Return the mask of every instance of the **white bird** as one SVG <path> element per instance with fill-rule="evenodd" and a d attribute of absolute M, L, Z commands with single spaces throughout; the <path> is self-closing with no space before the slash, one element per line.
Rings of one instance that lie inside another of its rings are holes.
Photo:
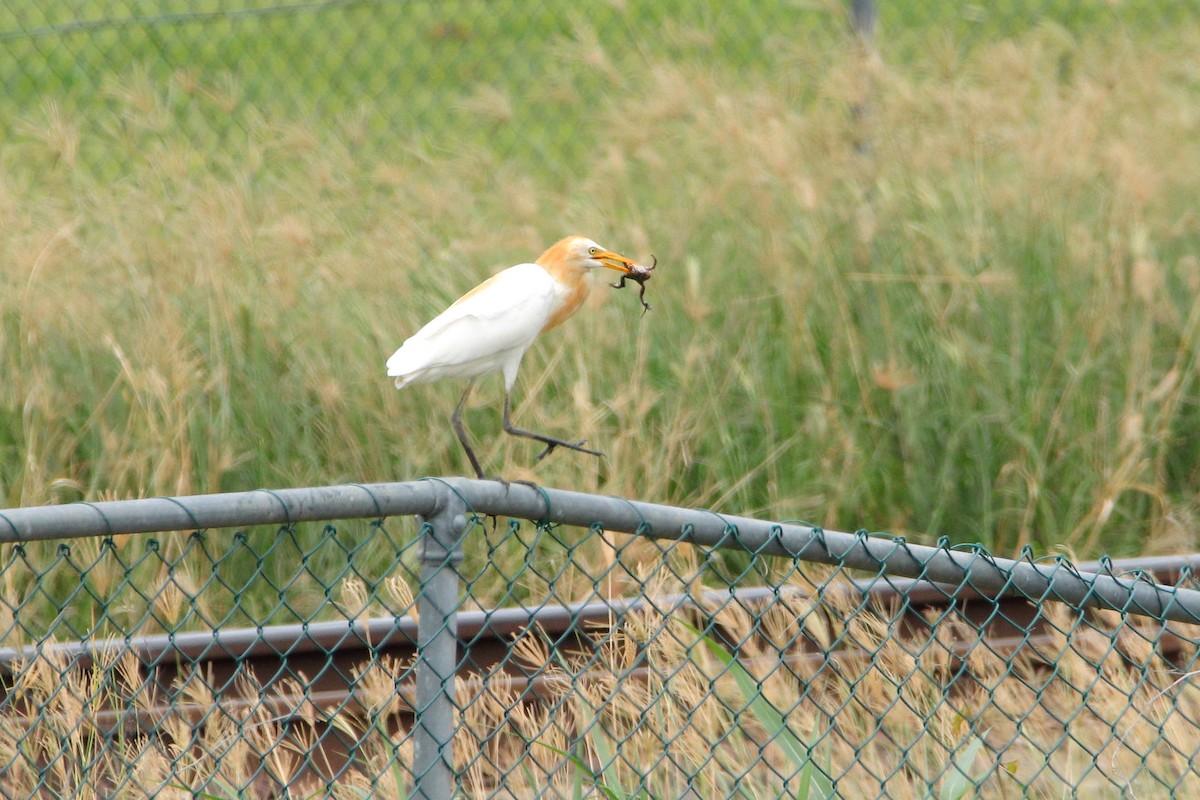
<path fill-rule="evenodd" d="M 579 309 L 592 288 L 592 270 L 604 266 L 641 282 L 649 277 L 649 269 L 582 236 L 568 236 L 547 249 L 536 261 L 507 268 L 470 290 L 404 342 L 387 361 L 387 376 L 395 378 L 396 388 L 446 378 L 463 378 L 469 380 L 450 420 L 478 478 L 485 476 L 462 425 L 462 411 L 478 377 L 500 370 L 504 378 L 505 392 L 502 425 L 506 433 L 539 441 L 547 446 L 535 460 L 540 460 L 559 446 L 600 457 L 603 453 L 583 447 L 583 441 L 572 442 L 514 427 L 510 421 L 511 396 L 521 359 L 538 335 L 563 323 Z"/>

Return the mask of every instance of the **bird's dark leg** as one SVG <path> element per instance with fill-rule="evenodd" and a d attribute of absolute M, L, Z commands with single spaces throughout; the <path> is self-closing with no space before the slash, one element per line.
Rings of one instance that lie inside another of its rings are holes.
<path fill-rule="evenodd" d="M 462 413 L 466 402 L 474 386 L 474 381 L 470 381 L 464 391 L 453 413 L 451 419 L 454 430 L 479 479 L 484 479 L 484 473 L 478 460 L 471 446 L 462 422 Z"/>
<path fill-rule="evenodd" d="M 541 460 L 552 452 L 556 447 L 562 447 L 602 458 L 604 457 L 604 453 L 583 447 L 584 440 L 569 442 L 546 435 L 517 428 L 512 425 L 510 420 L 511 394 L 506 392 L 502 424 L 504 431 L 512 435 L 536 440 L 544 443 L 547 447 L 535 458 L 535 463 Z"/>

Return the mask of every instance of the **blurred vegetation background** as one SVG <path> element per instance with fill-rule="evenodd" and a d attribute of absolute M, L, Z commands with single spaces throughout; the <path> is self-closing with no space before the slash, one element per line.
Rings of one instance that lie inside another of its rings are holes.
<path fill-rule="evenodd" d="M 0 14 L 0 429 L 0 505 L 385 480 L 470 471 L 447 422 L 460 388 L 450 384 L 393 390 L 383 360 L 424 321 L 481 279 L 576 231 L 635 257 L 660 259 L 643 318 L 634 292 L 598 288 L 594 305 L 530 351 L 517 388 L 516 423 L 587 440 L 609 453 L 604 464 L 560 451 L 531 470 L 534 446 L 499 434 L 500 380 L 482 385 L 467 416 L 487 466 L 501 476 L 683 505 L 956 541 L 981 541 L 997 549 L 1123 554 L 1196 550 L 1200 461 L 1200 213 L 1200 15 L 1193 3 L 1050 0 L 988 4 L 880 2 L 872 36 L 855 34 L 850 0 L 769 3 L 642 0 L 555 2 L 79 2 L 15 1 Z"/>

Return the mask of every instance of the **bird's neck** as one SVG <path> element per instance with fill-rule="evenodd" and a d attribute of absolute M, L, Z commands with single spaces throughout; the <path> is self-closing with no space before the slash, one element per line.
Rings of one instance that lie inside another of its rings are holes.
<path fill-rule="evenodd" d="M 558 326 L 576 312 L 587 298 L 592 286 L 593 279 L 589 270 L 561 270 L 557 272 L 543 265 L 553 278 L 561 293 L 561 301 L 543 328 L 543 332 Z"/>

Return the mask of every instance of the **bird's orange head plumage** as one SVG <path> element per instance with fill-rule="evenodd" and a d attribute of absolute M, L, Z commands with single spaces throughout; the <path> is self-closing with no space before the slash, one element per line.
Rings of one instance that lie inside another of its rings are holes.
<path fill-rule="evenodd" d="M 628 275 L 637 264 L 632 259 L 606 249 L 584 236 L 574 235 L 563 238 L 551 246 L 537 258 L 535 263 L 542 267 L 561 285 L 568 291 L 562 306 L 552 316 L 542 331 L 548 330 L 560 324 L 575 313 L 585 300 L 591 288 L 590 271 L 601 266 Z"/>
<path fill-rule="evenodd" d="M 589 238 L 578 235 L 572 235 L 564 238 L 552 245 L 535 260 L 555 278 L 566 282 L 569 276 L 579 276 L 594 268 L 605 267 L 626 274 L 630 273 L 637 265 L 634 260 L 604 248 Z"/>

